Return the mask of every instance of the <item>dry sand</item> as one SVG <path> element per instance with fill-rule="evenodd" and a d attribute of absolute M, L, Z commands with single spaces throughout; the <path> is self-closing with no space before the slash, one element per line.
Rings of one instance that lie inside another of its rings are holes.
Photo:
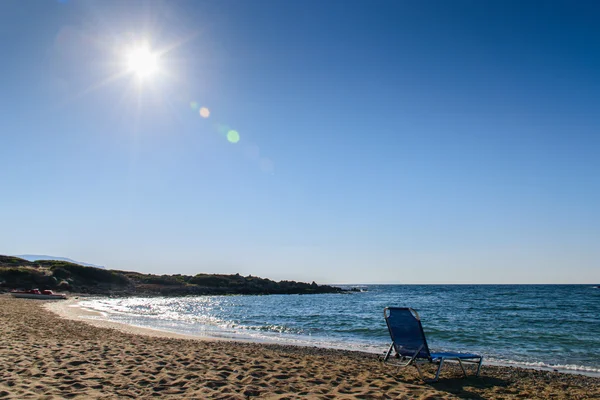
<path fill-rule="evenodd" d="M 600 399 L 600 378 L 505 367 L 483 366 L 481 378 L 461 379 L 457 368 L 445 367 L 440 383 L 423 385 L 412 368 L 400 369 L 381 364 L 374 355 L 326 349 L 209 340 L 187 339 L 149 330 L 130 329 L 123 332 L 123 326 L 111 325 L 94 326 L 89 323 L 62 318 L 42 306 L 47 302 L 12 298 L 0 294 L 0 399 L 117 398 L 147 398 L 151 397 L 237 399 L 259 398 L 280 399 L 312 398 L 319 399 L 449 399 L 458 398 L 481 399 Z"/>

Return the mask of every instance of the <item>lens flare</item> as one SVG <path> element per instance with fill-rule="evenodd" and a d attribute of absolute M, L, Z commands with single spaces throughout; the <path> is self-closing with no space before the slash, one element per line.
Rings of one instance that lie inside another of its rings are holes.
<path fill-rule="evenodd" d="M 208 108 L 204 107 L 201 107 L 199 111 L 200 116 L 204 118 L 208 118 L 210 115 L 210 110 Z"/>
<path fill-rule="evenodd" d="M 227 134 L 227 140 L 231 143 L 238 143 L 240 139 L 240 136 L 238 132 L 234 130 L 230 130 Z"/>
<path fill-rule="evenodd" d="M 198 109 L 199 105 L 197 102 L 193 101 L 190 104 L 190 108 L 195 111 Z"/>

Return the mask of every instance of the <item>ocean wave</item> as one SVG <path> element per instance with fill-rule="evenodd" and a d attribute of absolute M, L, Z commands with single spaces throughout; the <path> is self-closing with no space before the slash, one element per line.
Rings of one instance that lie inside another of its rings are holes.
<path fill-rule="evenodd" d="M 284 326 L 278 325 L 235 325 L 234 328 L 238 330 L 248 330 L 268 332 L 279 333 L 285 333 L 301 335 L 305 332 L 300 329 L 296 329 Z"/>
<path fill-rule="evenodd" d="M 490 357 L 488 360 L 495 364 L 537 369 L 554 370 L 561 372 L 575 372 L 590 373 L 596 375 L 600 375 L 600 368 L 596 368 L 592 367 L 573 364 L 555 364 L 538 361 L 521 361 L 507 360 L 499 358 L 494 358 Z"/>

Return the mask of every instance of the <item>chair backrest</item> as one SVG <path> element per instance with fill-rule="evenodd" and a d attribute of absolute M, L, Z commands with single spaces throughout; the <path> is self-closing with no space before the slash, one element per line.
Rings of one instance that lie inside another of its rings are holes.
<path fill-rule="evenodd" d="M 413 357 L 419 348 L 421 348 L 416 358 L 424 358 L 431 359 L 429 350 L 420 320 L 417 312 L 410 308 L 385 307 L 384 312 L 385 320 L 396 352 L 402 356 Z"/>

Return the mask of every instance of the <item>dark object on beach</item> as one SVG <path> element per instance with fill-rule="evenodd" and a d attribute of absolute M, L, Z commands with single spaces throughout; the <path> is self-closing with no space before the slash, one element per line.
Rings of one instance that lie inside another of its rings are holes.
<path fill-rule="evenodd" d="M 430 352 L 421 323 L 419 315 L 414 309 L 406 308 L 386 307 L 384 310 L 384 316 L 392 341 L 392 343 L 383 359 L 384 363 L 388 361 L 391 355 L 392 351 L 395 351 L 395 357 L 401 362 L 393 364 L 403 367 L 411 365 L 415 366 L 422 380 L 426 382 L 434 382 L 438 381 L 440 372 L 443 365 L 446 360 L 458 362 L 466 379 L 467 373 L 462 363 L 469 363 L 477 365 L 476 374 L 478 378 L 483 358 L 481 355 L 449 352 L 437 353 Z M 437 364 L 438 368 L 434 378 L 430 380 L 425 380 L 419 364 L 427 364 L 429 363 Z"/>
<path fill-rule="evenodd" d="M 39 289 L 30 289 L 32 290 L 22 291 L 15 290 L 10 292 L 13 297 L 18 298 L 36 299 L 43 300 L 63 300 L 67 298 L 67 296 L 63 294 L 56 294 L 49 290 L 44 290 L 40 291 Z"/>

